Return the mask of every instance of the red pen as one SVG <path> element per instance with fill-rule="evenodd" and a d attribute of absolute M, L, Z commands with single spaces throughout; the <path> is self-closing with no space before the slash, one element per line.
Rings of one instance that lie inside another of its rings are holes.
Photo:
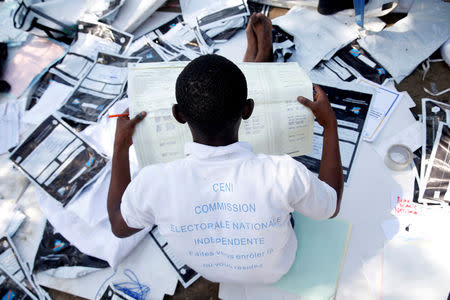
<path fill-rule="evenodd" d="M 108 118 L 123 117 L 127 117 L 130 115 L 128 114 L 115 114 L 113 115 L 108 115 Z"/>

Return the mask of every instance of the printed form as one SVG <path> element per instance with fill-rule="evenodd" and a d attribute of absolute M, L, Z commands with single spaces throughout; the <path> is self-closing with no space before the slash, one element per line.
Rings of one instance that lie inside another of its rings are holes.
<path fill-rule="evenodd" d="M 238 63 L 247 80 L 248 90 L 248 97 L 254 100 L 255 108 L 251 117 L 240 124 L 239 139 L 250 143 L 253 147 L 255 153 L 280 154 L 288 154 L 292 156 L 304 155 L 312 152 L 312 146 L 314 119 L 312 112 L 307 108 L 297 102 L 297 96 L 303 96 L 312 100 L 312 84 L 305 72 L 295 63 Z M 141 167 L 154 163 L 165 162 L 184 157 L 184 144 L 193 140 L 187 125 L 178 123 L 172 116 L 171 107 L 176 103 L 175 92 L 176 79 L 186 65 L 186 61 L 157 63 L 129 64 L 128 85 L 128 93 L 130 100 L 130 112 L 132 117 L 144 110 L 149 114 L 136 128 L 133 138 L 139 163 Z"/>

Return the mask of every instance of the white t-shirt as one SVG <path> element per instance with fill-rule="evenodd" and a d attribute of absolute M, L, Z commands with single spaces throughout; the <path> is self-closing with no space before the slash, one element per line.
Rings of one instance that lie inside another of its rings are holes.
<path fill-rule="evenodd" d="M 227 146 L 214 147 L 196 143 L 189 143 L 185 145 L 186 158 L 167 163 L 151 165 L 143 168 L 128 186 L 122 198 L 121 212 L 128 226 L 135 228 L 143 228 L 155 224 L 159 226 L 159 230 L 178 257 L 185 263 L 209 280 L 217 282 L 258 283 L 271 283 L 276 281 L 289 270 L 295 258 L 297 247 L 297 240 L 290 222 L 290 212 L 295 211 L 315 219 L 328 219 L 336 210 L 336 191 L 327 184 L 321 181 L 303 165 L 287 155 L 276 156 L 253 153 L 248 143 L 238 142 Z"/>

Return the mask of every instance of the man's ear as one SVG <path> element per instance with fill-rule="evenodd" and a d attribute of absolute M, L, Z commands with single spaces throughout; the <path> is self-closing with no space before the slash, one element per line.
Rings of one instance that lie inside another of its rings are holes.
<path fill-rule="evenodd" d="M 172 113 L 174 117 L 179 123 L 184 124 L 186 123 L 186 121 L 182 115 L 180 111 L 179 105 L 178 104 L 174 104 L 172 107 Z"/>
<path fill-rule="evenodd" d="M 242 119 L 246 120 L 247 119 L 251 116 L 254 108 L 254 103 L 253 99 L 248 99 L 244 101 L 244 105 L 242 113 Z"/>

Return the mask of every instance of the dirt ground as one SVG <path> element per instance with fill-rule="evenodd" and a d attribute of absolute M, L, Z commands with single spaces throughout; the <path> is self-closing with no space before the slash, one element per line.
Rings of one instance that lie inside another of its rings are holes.
<path fill-rule="evenodd" d="M 399 84 L 397 84 L 398 91 L 407 91 L 412 98 L 416 102 L 416 107 L 412 109 L 416 114 L 421 114 L 421 98 L 430 98 L 449 103 L 450 98 L 449 93 L 436 97 L 427 94 L 423 89 L 425 86 L 428 90 L 432 91 L 434 85 L 438 92 L 450 87 L 450 67 L 444 62 L 431 63 L 430 69 L 427 74 L 424 81 L 422 80 L 423 72 L 421 65 L 408 77 Z M 164 300 L 173 299 L 173 300 L 190 299 L 209 300 L 218 299 L 219 284 L 211 282 L 203 278 L 201 278 L 185 290 L 179 282 L 174 296 L 166 296 Z M 49 290 L 50 296 L 56 300 L 78 300 L 83 298 L 77 297 L 53 290 Z M 167 11 L 179 11 L 178 1 L 171 0 L 160 10 Z M 284 14 L 287 11 L 283 9 L 272 9 L 269 16 L 273 18 Z M 401 18 L 401 16 L 393 16 L 393 18 L 388 18 L 384 21 L 390 20 L 391 23 Z M 441 58 L 438 50 L 431 58 Z"/>
<path fill-rule="evenodd" d="M 419 114 L 421 113 L 421 98 L 429 98 L 448 103 L 450 102 L 450 94 L 448 93 L 438 96 L 432 96 L 426 93 L 423 88 L 425 87 L 430 91 L 432 91 L 432 86 L 435 85 L 438 91 L 442 91 L 450 87 L 450 67 L 444 62 L 436 62 L 430 64 L 430 69 L 426 75 L 425 80 L 422 82 L 423 70 L 421 66 L 417 67 L 415 71 L 411 75 L 404 79 L 401 83 L 396 85 L 397 89 L 400 91 L 407 91 L 417 105 L 412 111 Z"/>

